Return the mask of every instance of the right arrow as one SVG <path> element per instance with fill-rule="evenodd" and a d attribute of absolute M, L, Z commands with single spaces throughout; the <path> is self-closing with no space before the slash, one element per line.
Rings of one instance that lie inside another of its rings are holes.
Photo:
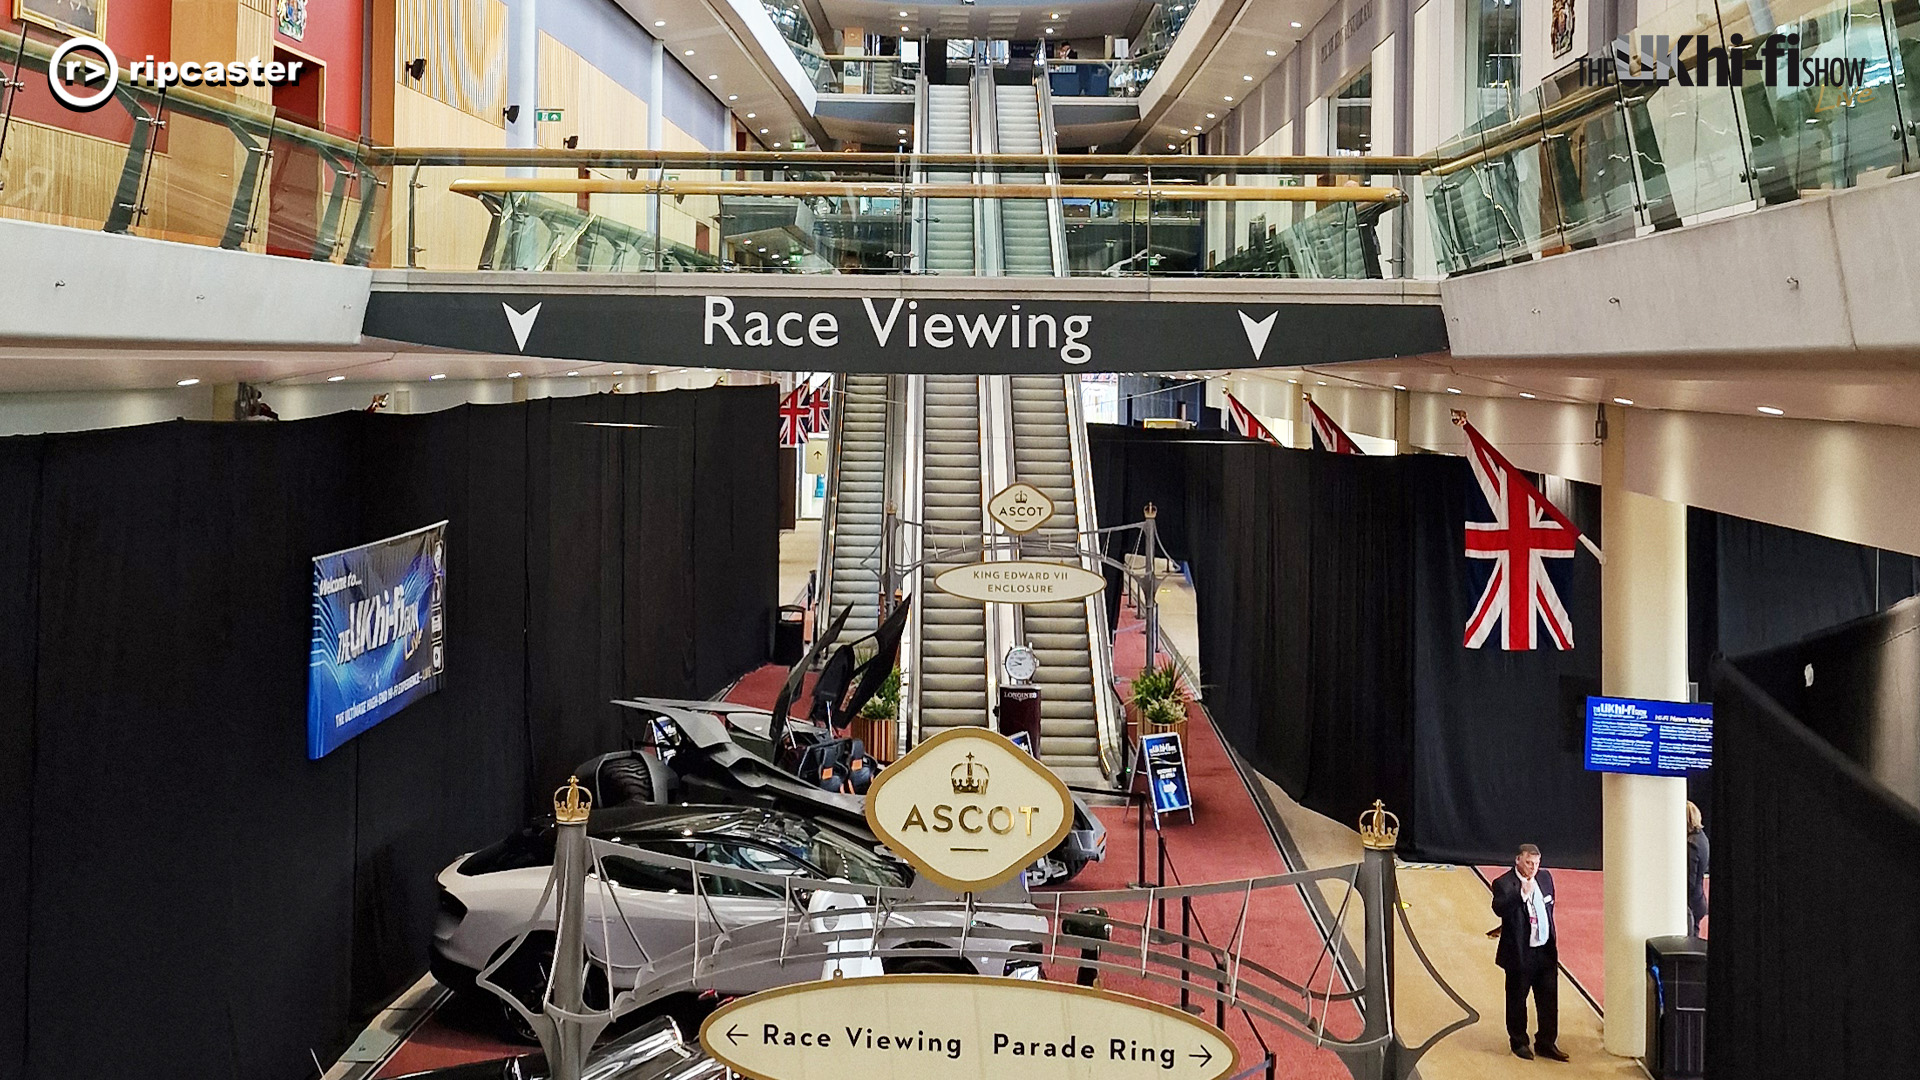
<path fill-rule="evenodd" d="M 728 1032 L 724 1033 L 736 1046 L 739 1040 L 745 1034 L 738 1031 L 737 1025 L 730 1025 Z"/>
<path fill-rule="evenodd" d="M 1202 1059 L 1203 1067 L 1211 1062 L 1212 1054 L 1203 1045 L 1198 1053 L 1190 1054 L 1189 1057 Z"/>

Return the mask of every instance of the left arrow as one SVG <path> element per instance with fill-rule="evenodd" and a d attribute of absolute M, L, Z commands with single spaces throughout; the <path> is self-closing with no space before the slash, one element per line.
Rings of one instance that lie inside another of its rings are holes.
<path fill-rule="evenodd" d="M 739 1039 L 745 1035 L 737 1029 L 737 1025 L 730 1025 L 729 1030 L 724 1034 L 737 1046 Z"/>

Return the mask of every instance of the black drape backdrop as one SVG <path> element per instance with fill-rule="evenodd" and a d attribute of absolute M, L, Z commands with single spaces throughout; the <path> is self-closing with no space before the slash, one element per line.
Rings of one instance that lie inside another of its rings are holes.
<path fill-rule="evenodd" d="M 1296 451 L 1210 434 L 1095 427 L 1091 439 L 1101 521 L 1111 524 L 1137 520 L 1144 502 L 1157 503 L 1161 533 L 1175 558 L 1190 561 L 1197 597 L 1202 671 L 1209 709 L 1234 747 L 1306 806 L 1348 822 L 1379 797 L 1403 817 L 1402 850 L 1431 859 L 1505 861 L 1520 841 L 1538 842 L 1559 865 L 1597 866 L 1600 822 L 1597 778 L 1581 768 L 1581 720 L 1585 694 L 1597 691 L 1599 664 L 1598 568 L 1584 553 L 1572 561 L 1564 598 L 1574 620 L 1574 651 L 1466 650 L 1461 639 L 1472 601 L 1462 542 L 1472 479 L 1464 459 L 1435 456 L 1367 457 Z M 1561 482 L 1547 493 L 1598 538 L 1598 489 Z"/>
<path fill-rule="evenodd" d="M 413 417 L 348 414 L 288 424 L 176 424 L 0 441 L 0 656 L 0 1076 L 296 1079 L 343 1048 L 356 1020 L 423 971 L 437 872 L 449 859 L 516 826 L 579 761 L 618 742 L 617 694 L 707 694 L 764 659 L 778 572 L 774 444 L 740 434 L 773 429 L 775 391 L 754 387 L 468 407 Z M 312 557 L 444 519 L 450 520 L 446 686 L 316 763 L 305 758 L 305 692 Z"/>
<path fill-rule="evenodd" d="M 1716 716 L 1712 947 L 1709 951 L 1708 1064 L 1710 1076 L 1848 1080 L 1911 1075 L 1920 1054 L 1920 921 L 1911 916 L 1911 899 L 1920 889 L 1920 809 L 1872 775 L 1888 766 L 1887 752 L 1912 758 L 1920 744 L 1920 651 L 1912 644 L 1920 627 L 1919 600 L 1799 644 L 1730 662 L 1714 665 Z M 1858 760 L 1863 732 L 1880 753 Z"/>

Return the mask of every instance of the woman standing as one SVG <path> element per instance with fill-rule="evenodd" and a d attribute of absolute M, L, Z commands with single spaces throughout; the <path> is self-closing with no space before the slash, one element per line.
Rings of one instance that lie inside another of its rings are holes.
<path fill-rule="evenodd" d="M 1709 868 L 1709 840 L 1704 830 L 1702 814 L 1697 806 L 1689 800 L 1686 804 L 1687 828 L 1687 842 L 1688 902 L 1690 917 L 1690 936 L 1700 937 L 1700 924 L 1707 918 L 1708 907 L 1705 883 Z"/>

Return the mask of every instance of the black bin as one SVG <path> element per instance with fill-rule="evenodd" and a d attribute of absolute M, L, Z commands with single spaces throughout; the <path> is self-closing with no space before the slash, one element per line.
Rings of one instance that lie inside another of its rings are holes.
<path fill-rule="evenodd" d="M 1647 943 L 1648 982 L 1647 1001 L 1648 1009 L 1646 1067 L 1655 1080 L 1697 1080 L 1705 1075 L 1705 1022 L 1707 983 L 1707 941 L 1695 937 L 1677 935 L 1649 939 Z"/>
<path fill-rule="evenodd" d="M 801 660 L 805 652 L 805 608 L 798 605 L 783 605 L 778 609 L 774 633 L 772 659 L 774 663 L 791 666 Z"/>

